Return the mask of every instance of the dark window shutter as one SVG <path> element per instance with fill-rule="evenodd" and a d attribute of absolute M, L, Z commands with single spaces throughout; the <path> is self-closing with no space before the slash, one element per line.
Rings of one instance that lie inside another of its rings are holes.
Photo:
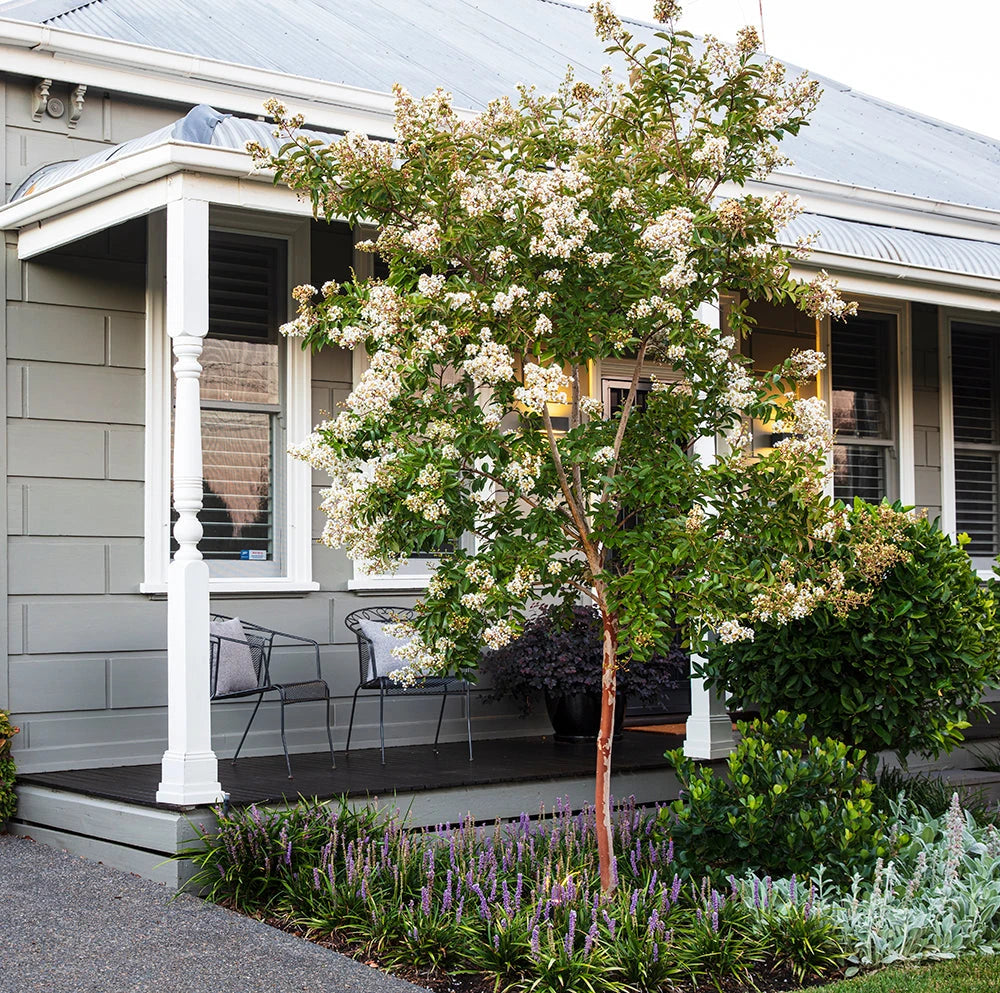
<path fill-rule="evenodd" d="M 274 241 L 212 232 L 210 236 L 209 259 L 209 333 L 214 336 L 263 341 L 271 340 L 282 320 L 279 316 L 279 308 L 284 300 L 284 244 Z"/>

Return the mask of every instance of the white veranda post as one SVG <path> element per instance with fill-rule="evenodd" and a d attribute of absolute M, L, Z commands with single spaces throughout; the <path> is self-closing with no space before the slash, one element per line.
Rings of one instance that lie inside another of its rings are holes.
<path fill-rule="evenodd" d="M 162 760 L 162 777 L 156 801 L 183 806 L 217 802 L 224 795 L 218 779 L 218 762 L 211 746 L 209 683 L 209 572 L 198 546 L 203 530 L 197 514 L 201 510 L 203 486 L 199 360 L 208 326 L 208 202 L 182 196 L 167 205 L 166 321 L 175 360 L 173 499 L 177 517 L 173 532 L 178 547 L 168 568 L 168 744 Z"/>
<path fill-rule="evenodd" d="M 713 759 L 727 757 L 734 748 L 732 728 L 725 697 L 706 687 L 704 679 L 695 677 L 692 672 L 691 681 L 691 713 L 686 723 L 684 754 L 692 758 Z M 713 437 L 702 437 L 695 440 L 694 451 L 703 464 L 715 461 L 717 440 Z M 718 305 L 703 304 L 699 310 L 698 319 L 711 328 L 720 328 L 720 310 Z M 692 656 L 692 665 L 703 660 L 696 656 Z"/>

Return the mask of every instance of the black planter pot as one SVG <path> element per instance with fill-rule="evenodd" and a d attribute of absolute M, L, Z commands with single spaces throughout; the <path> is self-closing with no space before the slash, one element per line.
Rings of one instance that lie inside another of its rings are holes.
<path fill-rule="evenodd" d="M 557 695 L 547 690 L 545 694 L 546 708 L 555 733 L 554 740 L 566 742 L 596 742 L 600 726 L 601 698 L 600 692 Z M 621 737 L 626 707 L 626 701 L 623 694 L 619 693 L 616 700 L 614 728 L 614 739 Z"/>

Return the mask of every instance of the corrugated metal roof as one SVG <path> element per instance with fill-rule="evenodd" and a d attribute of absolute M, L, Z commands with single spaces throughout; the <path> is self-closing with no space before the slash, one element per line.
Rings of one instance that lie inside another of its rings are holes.
<path fill-rule="evenodd" d="M 798 239 L 817 233 L 814 249 L 851 257 L 896 263 L 939 271 L 996 278 L 1000 279 L 1000 244 L 961 238 L 957 238 L 809 213 L 803 213 L 788 225 L 779 240 L 786 244 L 793 244 Z"/>
<path fill-rule="evenodd" d="M 589 16 L 582 8 L 552 0 L 311 0 L 211 0 L 93 0 L 87 4 L 52 0 L 10 0 L 0 3 L 0 15 L 111 38 L 382 91 L 397 81 L 419 94 L 441 85 L 453 92 L 458 103 L 476 109 L 497 95 L 513 93 L 518 82 L 532 83 L 547 91 L 556 88 L 569 62 L 583 78 L 594 79 L 608 58 L 594 37 Z M 886 103 L 824 78 L 825 94 L 810 126 L 783 145 L 801 175 L 960 204 L 1000 209 L 1000 142 Z M 653 32 L 654 26 L 630 21 L 637 36 Z"/>

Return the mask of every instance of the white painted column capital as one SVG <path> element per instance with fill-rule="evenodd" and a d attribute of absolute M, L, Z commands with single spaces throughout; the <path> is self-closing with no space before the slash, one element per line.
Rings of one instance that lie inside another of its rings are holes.
<path fill-rule="evenodd" d="M 157 802 L 185 806 L 218 802 L 224 795 L 218 779 L 218 762 L 211 746 L 211 728 L 209 670 L 209 572 L 198 546 L 203 530 L 197 515 L 202 508 L 203 478 L 200 403 L 200 357 L 208 325 L 208 202 L 180 198 L 167 205 L 167 255 L 166 322 L 175 358 L 173 492 L 177 519 L 173 532 L 179 548 L 168 568 L 168 746 L 162 761 L 162 778 L 157 794 Z"/>

